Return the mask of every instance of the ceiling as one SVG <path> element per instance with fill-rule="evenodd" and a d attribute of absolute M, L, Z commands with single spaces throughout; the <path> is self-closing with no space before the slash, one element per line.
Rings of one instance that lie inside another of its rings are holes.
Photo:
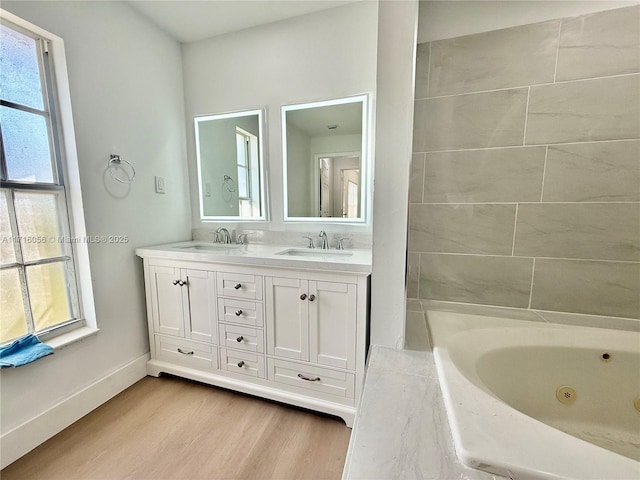
<path fill-rule="evenodd" d="M 351 3 L 358 0 L 185 0 L 127 0 L 129 5 L 177 40 L 184 43 L 192 42 L 219 35 L 336 7 Z"/>
<path fill-rule="evenodd" d="M 350 103 L 288 111 L 286 117 L 288 126 L 291 124 L 311 137 L 317 137 L 362 134 L 362 110 L 363 106 L 361 102 L 354 103 Z M 337 127 L 334 129 L 328 129 L 329 125 Z"/>

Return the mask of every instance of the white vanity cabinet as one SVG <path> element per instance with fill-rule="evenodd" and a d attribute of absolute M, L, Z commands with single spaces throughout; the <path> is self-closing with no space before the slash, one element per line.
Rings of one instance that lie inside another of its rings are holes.
<path fill-rule="evenodd" d="M 163 372 L 339 416 L 352 426 L 363 382 L 367 346 L 368 272 L 329 271 L 268 265 L 254 265 L 160 258 L 142 255 L 144 259 L 145 282 L 151 351 L 147 369 L 149 375 L 158 376 Z"/>
<path fill-rule="evenodd" d="M 216 343 L 215 288 L 215 273 L 207 270 L 186 269 L 168 266 L 152 266 L 150 270 L 150 287 L 153 325 L 156 333 L 184 337 L 203 342 Z"/>

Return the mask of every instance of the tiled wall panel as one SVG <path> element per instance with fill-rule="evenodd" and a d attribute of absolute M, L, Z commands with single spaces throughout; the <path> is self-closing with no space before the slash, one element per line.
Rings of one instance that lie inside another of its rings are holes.
<path fill-rule="evenodd" d="M 501 255 L 510 255 L 512 250 L 515 215 L 516 205 L 490 204 L 476 204 L 472 205 L 460 204 L 412 204 L 410 208 L 409 243 L 409 250 L 423 252 L 444 252 Z"/>
<path fill-rule="evenodd" d="M 531 308 L 547 310 L 633 318 L 640 318 L 640 264 L 596 261 L 536 259 Z"/>
<path fill-rule="evenodd" d="M 640 202 L 640 140 L 568 144 L 549 146 L 546 164 L 543 201 L 556 202 Z"/>
<path fill-rule="evenodd" d="M 519 205 L 514 248 L 514 254 L 519 256 L 618 260 L 640 262 L 640 203 L 617 203 L 601 204 L 579 203 L 539 203 Z"/>
<path fill-rule="evenodd" d="M 531 87 L 527 119 L 526 143 L 531 145 L 557 143 L 640 138 L 640 75 L 627 75 L 625 76 L 594 79 Z"/>
<path fill-rule="evenodd" d="M 431 152 L 426 154 L 423 203 L 465 203 L 539 201 L 541 196 L 542 180 L 546 150 L 544 146 L 473 150 L 449 152 Z"/>
<path fill-rule="evenodd" d="M 529 303 L 533 260 L 528 258 L 493 256 L 436 254 L 420 253 L 420 271 L 419 298 L 446 301 L 526 308 Z"/>
<path fill-rule="evenodd" d="M 527 88 L 520 88 L 493 92 L 424 99 L 415 101 L 414 128 L 414 151 L 418 152 L 502 146 L 522 145 L 527 97 Z M 448 120 L 443 122 L 443 118 Z"/>
<path fill-rule="evenodd" d="M 552 21 L 496 31 L 437 41 L 432 42 L 429 82 L 429 96 L 437 96 L 553 82 L 560 21 Z"/>
<path fill-rule="evenodd" d="M 633 7 L 608 11 L 571 19 L 566 19 L 562 23 L 556 80 L 560 81 L 638 72 L 640 68 L 640 56 L 638 48 L 640 44 L 640 9 Z"/>
<path fill-rule="evenodd" d="M 408 298 L 413 298 L 640 319 L 640 5 L 588 15 L 423 44 L 418 47 L 413 161 L 410 194 Z"/>

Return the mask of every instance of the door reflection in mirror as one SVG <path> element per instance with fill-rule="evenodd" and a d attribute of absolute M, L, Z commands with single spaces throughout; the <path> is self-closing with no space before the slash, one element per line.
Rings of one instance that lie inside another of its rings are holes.
<path fill-rule="evenodd" d="M 316 203 L 320 217 L 358 218 L 360 214 L 359 202 L 360 190 L 360 157 L 358 152 L 349 154 L 336 154 L 329 156 L 316 156 L 319 166 L 318 180 L 316 184 Z"/>
<path fill-rule="evenodd" d="M 283 107 L 283 127 L 285 220 L 324 220 L 346 222 L 364 222 L 364 200 L 366 196 L 366 170 L 368 159 L 366 148 L 367 142 L 367 95 L 325 101 Z"/>

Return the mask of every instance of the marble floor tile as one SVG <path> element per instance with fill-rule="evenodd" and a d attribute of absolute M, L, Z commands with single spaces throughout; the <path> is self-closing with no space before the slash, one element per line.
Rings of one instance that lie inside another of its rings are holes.
<path fill-rule="evenodd" d="M 463 479 L 492 480 L 492 475 L 464 467 L 457 460 L 438 382 L 429 377 L 405 373 L 402 369 L 405 364 L 424 352 L 397 351 L 373 346 L 372 359 L 377 357 L 376 349 L 388 350 L 380 353 L 387 358 L 396 357 L 391 363 L 399 366 L 401 370 L 393 370 L 370 368 L 367 374 L 362 400 L 352 435 L 343 479 L 390 480 L 426 480 Z M 435 367 L 432 358 L 427 361 L 434 371 Z"/>

